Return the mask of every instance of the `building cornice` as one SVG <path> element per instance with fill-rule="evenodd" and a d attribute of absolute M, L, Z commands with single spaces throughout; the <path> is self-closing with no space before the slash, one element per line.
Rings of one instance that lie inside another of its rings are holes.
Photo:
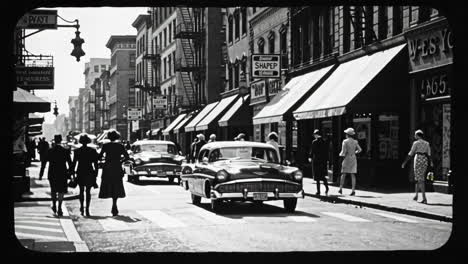
<path fill-rule="evenodd" d="M 252 26 L 256 25 L 264 19 L 271 16 L 272 15 L 281 9 L 282 8 L 276 7 L 268 7 L 251 17 L 249 21 L 251 25 Z"/>

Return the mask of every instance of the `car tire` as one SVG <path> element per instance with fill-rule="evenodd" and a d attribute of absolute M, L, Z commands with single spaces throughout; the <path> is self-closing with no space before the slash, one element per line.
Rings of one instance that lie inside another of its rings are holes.
<path fill-rule="evenodd" d="M 193 194 L 191 194 L 191 199 L 193 204 L 195 205 L 199 205 L 201 202 L 201 197 Z"/>
<path fill-rule="evenodd" d="M 292 198 L 290 199 L 284 199 L 283 201 L 284 207 L 287 212 L 292 213 L 294 212 L 297 204 L 297 198 Z"/>
<path fill-rule="evenodd" d="M 211 210 L 215 213 L 219 213 L 221 210 L 222 204 L 222 200 L 218 199 L 211 199 Z"/>

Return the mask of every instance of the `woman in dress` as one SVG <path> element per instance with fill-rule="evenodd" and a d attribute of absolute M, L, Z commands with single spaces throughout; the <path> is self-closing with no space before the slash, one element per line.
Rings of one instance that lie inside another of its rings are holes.
<path fill-rule="evenodd" d="M 74 157 L 72 167 L 74 171 L 77 162 L 78 163 L 78 167 L 76 171 L 77 177 L 77 182 L 79 186 L 80 191 L 79 195 L 80 205 L 80 209 L 81 215 L 84 215 L 84 209 L 83 205 L 84 201 L 84 193 L 86 190 L 86 216 L 90 216 L 89 210 L 91 198 L 91 188 L 96 185 L 96 180 L 98 169 L 98 155 L 95 149 L 87 146 L 92 140 L 86 135 L 82 135 L 79 140 L 79 142 L 83 146 L 74 151 Z"/>
<path fill-rule="evenodd" d="M 123 145 L 115 141 L 120 138 L 120 136 L 117 131 L 113 130 L 108 133 L 108 138 L 111 142 L 104 144 L 101 151 L 98 156 L 99 161 L 105 153 L 105 161 L 102 172 L 102 177 L 100 190 L 98 198 L 112 198 L 113 201 L 111 213 L 114 216 L 118 215 L 117 200 L 119 198 L 125 198 L 125 192 L 122 179 L 124 174 L 121 164 L 122 162 L 121 157 L 124 156 L 124 161 L 129 159 L 129 156 Z"/>
<path fill-rule="evenodd" d="M 55 144 L 48 152 L 47 156 L 47 160 L 49 163 L 48 174 L 48 178 L 50 185 L 51 190 L 52 208 L 53 212 L 59 216 L 63 216 L 62 207 L 62 203 L 64 195 L 67 191 L 67 181 L 69 173 L 72 167 L 72 162 L 68 150 L 61 146 L 62 136 L 60 135 L 55 135 L 54 140 Z M 56 205 L 57 197 L 58 195 L 58 212 Z"/>
<path fill-rule="evenodd" d="M 356 154 L 360 153 L 362 150 L 358 143 L 358 141 L 353 138 L 355 132 L 353 128 L 348 128 L 344 130 L 346 137 L 342 144 L 342 149 L 339 155 L 341 157 L 343 157 L 341 172 L 342 174 L 341 176 L 339 193 L 342 194 L 342 189 L 345 180 L 346 174 L 351 174 L 352 184 L 352 191 L 350 194 L 351 196 L 355 195 L 356 176 L 357 170 L 357 161 Z"/>
<path fill-rule="evenodd" d="M 421 203 L 427 204 L 427 201 L 425 193 L 425 181 L 427 170 L 429 165 L 433 165 L 431 158 L 430 159 L 431 153 L 429 143 L 423 139 L 424 134 L 422 130 L 417 130 L 414 136 L 416 140 L 414 141 L 411 149 L 401 167 L 404 168 L 409 160 L 414 156 L 414 174 L 416 183 L 415 184 L 415 197 L 412 199 L 416 201 L 418 200 L 418 189 L 421 189 L 423 199 Z"/>

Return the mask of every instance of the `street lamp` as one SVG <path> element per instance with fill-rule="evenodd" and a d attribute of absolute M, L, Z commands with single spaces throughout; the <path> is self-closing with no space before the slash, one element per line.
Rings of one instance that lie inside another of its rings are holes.
<path fill-rule="evenodd" d="M 53 114 L 57 117 L 59 113 L 58 114 L 58 109 L 56 100 L 53 102 L 55 103 L 55 107 L 52 109 L 54 110 Z"/>

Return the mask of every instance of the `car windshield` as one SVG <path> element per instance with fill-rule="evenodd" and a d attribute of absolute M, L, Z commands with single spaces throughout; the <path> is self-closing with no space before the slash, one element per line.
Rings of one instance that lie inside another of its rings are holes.
<path fill-rule="evenodd" d="M 276 151 L 272 149 L 267 148 L 255 147 L 227 147 L 225 148 L 215 149 L 211 152 L 209 157 L 209 161 L 212 162 L 220 160 L 252 160 L 266 162 L 275 163 L 279 163 L 278 157 Z"/>
<path fill-rule="evenodd" d="M 174 145 L 166 144 L 144 144 L 140 145 L 136 145 L 135 148 L 134 152 L 137 153 L 144 151 L 155 152 L 167 153 L 171 154 L 175 154 L 177 153 L 176 149 Z"/>

